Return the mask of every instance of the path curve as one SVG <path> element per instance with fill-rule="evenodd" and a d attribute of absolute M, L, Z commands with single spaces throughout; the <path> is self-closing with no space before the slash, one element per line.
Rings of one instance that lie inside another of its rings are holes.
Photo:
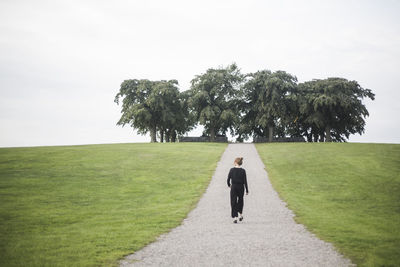
<path fill-rule="evenodd" d="M 306 230 L 303 225 L 296 223 L 293 218 L 294 214 L 279 197 L 270 184 L 263 164 L 253 144 L 229 144 L 218 163 L 216 170 L 208 188 L 195 209 L 191 211 L 182 224 L 167 234 L 163 235 L 155 242 L 120 261 L 120 266 L 350 266 L 351 262 L 336 252 L 331 244 L 322 241 Z M 227 173 L 232 166 L 234 158 L 240 156 L 244 157 L 244 167 L 247 173 L 249 189 L 249 195 L 244 198 L 244 221 L 238 224 L 233 224 L 230 215 L 229 189 L 226 184 Z"/>

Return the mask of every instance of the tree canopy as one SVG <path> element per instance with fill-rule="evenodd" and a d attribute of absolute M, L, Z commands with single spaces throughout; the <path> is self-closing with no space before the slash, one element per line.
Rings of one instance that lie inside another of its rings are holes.
<path fill-rule="evenodd" d="M 233 134 L 234 132 L 234 127 L 238 120 L 239 116 L 237 106 L 237 96 L 240 91 L 240 84 L 242 80 L 242 76 L 236 64 L 232 64 L 225 68 L 213 69 L 209 69 L 203 74 L 197 76 L 191 81 L 190 98 L 189 106 L 193 108 L 197 121 L 205 127 L 205 133 L 210 134 L 210 140 L 214 142 L 216 134 L 225 134 L 229 128 Z"/>
<path fill-rule="evenodd" d="M 311 141 L 311 135 L 314 136 L 314 141 L 326 139 L 327 142 L 334 141 L 344 141 L 349 138 L 350 134 L 360 133 L 364 133 L 365 119 L 369 114 L 365 106 L 362 102 L 362 98 L 369 98 L 374 101 L 375 96 L 370 89 L 364 89 L 355 81 L 349 81 L 343 78 L 329 78 L 322 80 L 315 80 L 303 83 L 298 85 L 299 105 L 299 113 L 300 117 L 299 122 L 303 127 L 304 134 L 308 136 L 308 140 Z"/>
<path fill-rule="evenodd" d="M 176 80 L 162 81 L 150 81 L 145 79 L 141 80 L 133 79 L 131 80 L 125 80 L 121 85 L 120 92 L 115 96 L 115 101 L 118 105 L 122 98 L 122 104 L 121 117 L 117 124 L 122 126 L 129 124 L 141 134 L 145 134 L 150 132 L 151 142 L 157 142 L 157 129 L 161 138 L 166 134 L 174 140 L 177 133 L 182 133 L 190 130 L 191 124 L 183 117 L 186 112 L 184 111 L 185 107 L 184 99 L 181 95 L 177 87 L 178 83 Z"/>
<path fill-rule="evenodd" d="M 243 99 L 241 109 L 243 115 L 239 127 L 239 134 L 247 137 L 253 135 L 264 136 L 268 136 L 270 141 L 272 141 L 273 135 L 273 128 L 286 122 L 289 118 L 291 106 L 291 99 L 289 95 L 295 92 L 296 86 L 297 78 L 283 71 L 272 72 L 268 70 L 264 70 L 253 73 L 247 75 L 247 80 L 243 87 Z"/>

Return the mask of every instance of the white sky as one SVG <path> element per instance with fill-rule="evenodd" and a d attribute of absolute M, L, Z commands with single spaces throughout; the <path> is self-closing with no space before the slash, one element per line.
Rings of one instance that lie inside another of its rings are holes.
<path fill-rule="evenodd" d="M 300 82 L 316 78 L 341 77 L 358 81 L 362 87 L 373 89 L 377 100 L 365 102 L 371 115 L 367 119 L 366 132 L 363 136 L 355 135 L 349 139 L 355 142 L 371 142 L 400 143 L 400 90 L 398 81 L 400 74 L 400 1 L 393 0 L 359 1 L 344 0 L 320 1 L 216 1 L 94 1 L 76 0 L 56 1 L 0 0 L 0 146 L 24 146 L 135 142 L 148 142 L 150 137 L 136 135 L 130 127 L 115 126 L 120 114 L 120 107 L 113 102 L 122 81 L 126 79 L 178 79 L 181 90 L 189 89 L 191 79 L 212 67 L 225 66 L 235 61 L 244 73 L 265 69 L 286 71 L 297 76 Z M 192 134 L 201 134 L 200 128 Z"/>

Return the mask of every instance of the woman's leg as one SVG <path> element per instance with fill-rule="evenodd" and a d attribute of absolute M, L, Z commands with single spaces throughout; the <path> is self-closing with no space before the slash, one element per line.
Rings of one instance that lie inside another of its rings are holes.
<path fill-rule="evenodd" d="M 237 200 L 238 196 L 237 195 L 237 191 L 236 189 L 232 184 L 230 193 L 231 207 L 231 214 L 232 218 L 234 218 L 238 216 L 237 204 Z"/>
<path fill-rule="evenodd" d="M 238 194 L 237 211 L 241 214 L 243 213 L 244 199 L 243 200 L 244 192 L 244 188 L 243 186 L 237 191 L 239 191 Z"/>

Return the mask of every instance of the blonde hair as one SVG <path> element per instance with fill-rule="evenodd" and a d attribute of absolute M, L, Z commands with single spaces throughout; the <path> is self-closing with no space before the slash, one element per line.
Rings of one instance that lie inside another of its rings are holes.
<path fill-rule="evenodd" d="M 240 166 L 242 165 L 243 161 L 243 157 L 237 157 L 234 161 L 234 163 Z"/>

